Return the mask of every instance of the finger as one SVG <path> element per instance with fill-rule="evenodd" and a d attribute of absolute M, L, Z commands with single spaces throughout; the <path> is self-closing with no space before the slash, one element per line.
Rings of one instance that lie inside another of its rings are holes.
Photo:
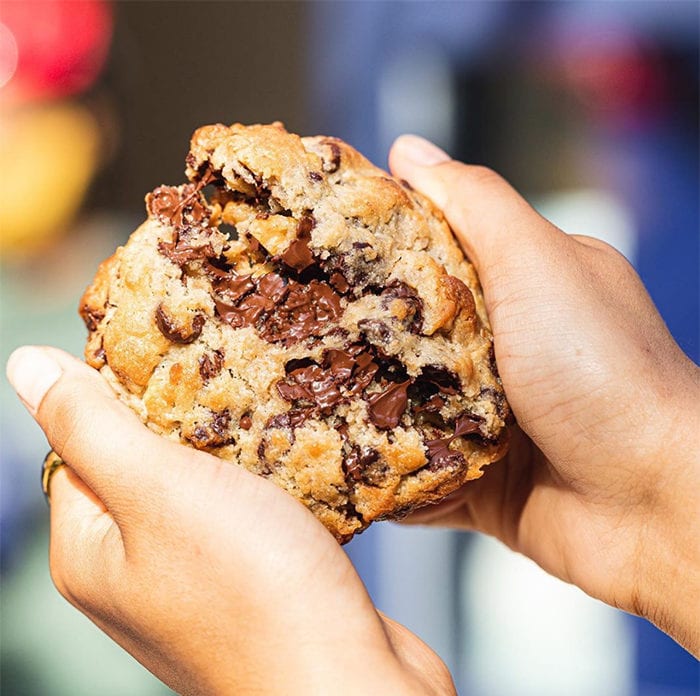
<path fill-rule="evenodd" d="M 59 592 L 73 604 L 83 610 L 94 610 L 103 604 L 103 595 L 111 577 L 115 577 L 114 568 L 124 558 L 124 549 L 120 532 L 112 517 L 99 499 L 69 466 L 60 466 L 51 477 L 51 496 L 50 509 L 51 527 L 49 552 L 51 576 Z"/>
<path fill-rule="evenodd" d="M 390 168 L 397 177 L 405 179 L 414 187 L 429 197 L 442 210 L 459 241 L 479 270 L 500 263 L 516 254 L 521 254 L 524 246 L 533 250 L 566 236 L 539 215 L 503 178 L 488 168 L 468 165 L 452 160 L 448 155 L 427 140 L 413 135 L 403 135 L 396 140 L 389 155 Z M 518 247 L 513 246 L 514 237 L 518 242 Z"/>
<path fill-rule="evenodd" d="M 180 474 L 194 458 L 205 466 L 212 458 L 206 454 L 188 450 L 159 436 L 147 429 L 130 409 L 117 400 L 110 387 L 97 372 L 75 358 L 59 350 L 46 347 L 23 347 L 12 353 L 7 368 L 8 378 L 32 415 L 43 429 L 51 445 L 104 504 L 121 526 L 123 520 L 158 510 L 162 501 L 174 487 L 165 485 Z"/>

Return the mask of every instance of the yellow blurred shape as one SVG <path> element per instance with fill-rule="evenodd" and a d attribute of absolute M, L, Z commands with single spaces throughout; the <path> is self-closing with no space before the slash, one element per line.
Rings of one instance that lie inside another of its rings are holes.
<path fill-rule="evenodd" d="M 100 134 L 97 122 L 87 109 L 76 103 L 66 101 L 57 103 L 21 108 L 15 110 L 3 109 L 0 122 L 0 253 L 4 256 L 24 256 L 32 253 L 65 232 L 81 204 L 97 165 Z"/>

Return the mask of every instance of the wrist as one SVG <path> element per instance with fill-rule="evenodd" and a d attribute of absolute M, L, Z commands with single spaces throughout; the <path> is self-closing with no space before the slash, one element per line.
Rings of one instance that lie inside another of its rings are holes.
<path fill-rule="evenodd" d="M 662 422 L 670 424 L 660 440 L 666 443 L 664 454 L 660 456 L 657 465 L 653 502 L 642 525 L 638 554 L 636 591 L 632 598 L 632 611 L 646 618 L 668 634 L 694 655 L 700 655 L 700 622 L 697 615 L 697 603 L 700 596 L 700 499 L 700 463 L 697 424 L 700 420 L 696 396 L 691 388 L 682 393 L 678 393 Z"/>
<path fill-rule="evenodd" d="M 656 519 L 649 525 L 645 539 L 645 547 L 641 549 L 636 582 L 628 610 L 643 617 L 668 634 L 695 656 L 700 656 L 700 628 L 697 617 L 697 602 L 700 595 L 700 552 L 697 547 L 700 530 L 691 517 L 684 520 L 676 518 Z"/>

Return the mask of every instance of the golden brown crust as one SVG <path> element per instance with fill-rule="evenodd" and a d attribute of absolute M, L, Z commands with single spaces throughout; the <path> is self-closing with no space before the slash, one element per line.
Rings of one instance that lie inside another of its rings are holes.
<path fill-rule="evenodd" d="M 509 411 L 495 368 L 490 331 L 476 274 L 458 247 L 444 219 L 427 198 L 383 172 L 342 141 L 327 137 L 302 138 L 286 132 L 281 124 L 248 126 L 208 126 L 195 131 L 187 161 L 188 186 L 160 187 L 147 197 L 148 219 L 113 257 L 103 263 L 81 302 L 81 313 L 90 332 L 86 357 L 155 431 L 191 446 L 204 449 L 275 481 L 306 504 L 342 542 L 375 520 L 400 516 L 413 508 L 437 501 L 480 473 L 483 466 L 504 455 Z M 206 200 L 201 189 L 211 185 L 215 193 Z"/>

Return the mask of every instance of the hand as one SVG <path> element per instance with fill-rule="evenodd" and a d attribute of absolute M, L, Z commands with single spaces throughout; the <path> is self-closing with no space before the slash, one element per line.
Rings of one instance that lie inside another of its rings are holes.
<path fill-rule="evenodd" d="M 99 373 L 57 349 L 28 347 L 15 351 L 8 364 L 8 376 L 29 410 L 41 426 L 54 450 L 68 463 L 51 477 L 51 574 L 60 592 L 133 656 L 176 691 L 185 694 L 264 694 L 454 693 L 453 683 L 443 663 L 428 647 L 402 627 L 377 613 L 349 560 L 333 538 L 303 505 L 268 481 L 210 455 L 173 443 L 149 431 L 114 395 Z"/>
<path fill-rule="evenodd" d="M 534 211 L 504 180 L 490 170 L 458 163 L 424 140 L 405 135 L 396 142 L 389 158 L 392 172 L 429 196 L 441 209 L 479 273 L 495 338 L 495 351 L 503 385 L 519 425 L 506 461 L 489 467 L 483 478 L 464 487 L 441 505 L 418 512 L 411 521 L 476 529 L 492 535 L 538 562 L 544 569 L 608 603 L 650 619 L 696 655 L 700 650 L 700 618 L 696 610 L 700 596 L 700 428 L 700 370 L 679 350 L 630 264 L 607 244 L 590 238 L 566 235 Z"/>

